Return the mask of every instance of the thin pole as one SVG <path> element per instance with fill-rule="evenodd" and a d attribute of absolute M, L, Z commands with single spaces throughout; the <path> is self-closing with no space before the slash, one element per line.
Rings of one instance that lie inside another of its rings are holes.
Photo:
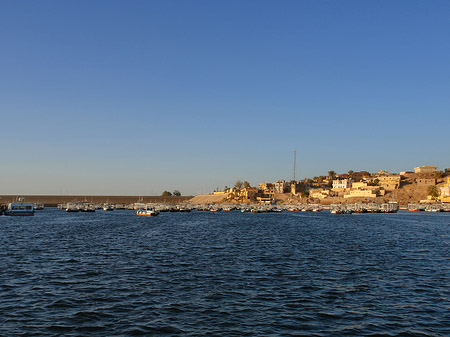
<path fill-rule="evenodd" d="M 292 151 L 294 152 L 294 158 L 293 173 L 293 180 L 296 181 L 296 150 Z"/>

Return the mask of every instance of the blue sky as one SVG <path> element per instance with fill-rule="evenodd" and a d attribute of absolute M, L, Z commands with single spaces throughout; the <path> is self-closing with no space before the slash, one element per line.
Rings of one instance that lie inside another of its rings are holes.
<path fill-rule="evenodd" d="M 419 165 L 432 164 L 442 169 L 449 167 L 450 87 L 450 1 L 210 1 L 165 0 L 155 1 L 0 1 L 0 103 L 2 152 L 0 170 L 0 194 L 71 194 L 160 195 L 162 191 L 178 189 L 184 194 L 208 193 L 218 187 L 233 185 L 237 179 L 258 183 L 293 178 L 293 150 L 297 150 L 297 178 L 325 175 L 330 169 L 339 172 L 386 169 L 395 172 L 410 170 Z"/>

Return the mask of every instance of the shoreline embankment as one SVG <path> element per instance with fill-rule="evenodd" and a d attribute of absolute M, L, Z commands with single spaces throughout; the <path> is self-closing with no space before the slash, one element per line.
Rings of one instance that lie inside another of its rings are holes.
<path fill-rule="evenodd" d="M 105 203 L 120 204 L 130 204 L 138 202 L 147 203 L 160 203 L 177 204 L 186 202 L 192 198 L 192 196 L 111 196 L 67 195 L 0 195 L 0 204 L 7 204 L 16 201 L 19 196 L 24 198 L 25 202 L 40 203 L 47 207 L 55 207 L 59 204 L 62 204 L 70 202 L 87 202 L 97 204 Z"/>

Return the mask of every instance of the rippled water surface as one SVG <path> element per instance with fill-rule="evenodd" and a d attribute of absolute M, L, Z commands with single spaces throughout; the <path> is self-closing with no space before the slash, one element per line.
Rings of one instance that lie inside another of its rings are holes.
<path fill-rule="evenodd" d="M 254 214 L 237 212 L 203 213 L 161 213 L 159 217 L 138 217 L 129 211 L 85 213 L 67 213 L 54 209 L 46 209 L 31 217 L 0 217 L 0 336 L 35 335 L 109 336 L 113 335 L 278 336 L 282 335 L 317 336 L 450 336 L 450 213 L 432 214 L 418 213 L 332 215 L 327 212 L 309 213 Z"/>

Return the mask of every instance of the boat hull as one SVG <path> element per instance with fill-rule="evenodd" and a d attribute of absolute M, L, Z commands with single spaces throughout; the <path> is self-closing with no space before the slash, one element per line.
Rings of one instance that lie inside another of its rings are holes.
<path fill-rule="evenodd" d="M 10 216 L 33 216 L 34 214 L 34 208 L 32 203 L 16 202 L 14 203 L 10 203 L 7 208 L 4 212 L 5 215 Z"/>
<path fill-rule="evenodd" d="M 21 212 L 13 211 L 6 211 L 5 210 L 4 215 L 9 216 L 34 216 L 34 211 Z"/>
<path fill-rule="evenodd" d="M 159 212 L 153 211 L 139 210 L 141 211 L 136 211 L 136 215 L 139 216 L 148 216 L 146 217 L 158 216 L 159 214 Z"/>

